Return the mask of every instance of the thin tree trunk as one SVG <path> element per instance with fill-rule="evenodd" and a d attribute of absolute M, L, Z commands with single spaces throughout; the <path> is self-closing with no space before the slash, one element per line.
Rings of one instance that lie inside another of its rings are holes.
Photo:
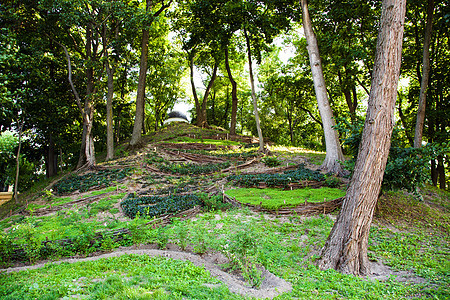
<path fill-rule="evenodd" d="M 103 45 L 103 55 L 105 59 L 105 64 L 107 75 L 107 90 L 106 113 L 107 137 L 107 151 L 106 160 L 112 160 L 114 157 L 114 138 L 113 115 L 113 107 L 114 85 L 114 76 L 115 68 L 110 67 L 108 51 L 107 49 L 108 43 L 106 36 L 106 25 L 103 25 L 102 39 Z M 116 30 L 116 39 L 118 34 Z"/>
<path fill-rule="evenodd" d="M 334 268 L 342 272 L 357 275 L 365 275 L 370 274 L 370 267 L 367 253 L 369 232 L 385 169 L 389 151 L 394 120 L 395 103 L 400 69 L 403 30 L 406 7 L 406 0 L 383 0 L 382 9 L 371 88 L 366 119 L 359 151 L 353 175 L 339 215 L 322 251 L 321 257 L 318 262 L 318 266 L 322 269 Z"/>
<path fill-rule="evenodd" d="M 205 91 L 200 111 L 202 123 L 197 126 L 204 127 L 208 127 L 206 108 L 209 95 L 211 91 L 213 85 L 217 76 L 218 64 L 216 61 L 213 70 L 212 76 Z"/>
<path fill-rule="evenodd" d="M 254 84 L 254 80 L 252 66 L 251 50 L 250 41 L 248 34 L 245 28 L 244 29 L 244 33 L 246 41 L 249 66 L 249 71 L 251 88 L 251 92 L 253 103 L 254 113 L 257 130 L 259 141 L 259 152 L 265 153 L 264 152 L 264 143 L 260 122 L 257 104 L 256 93 Z"/>
<path fill-rule="evenodd" d="M 47 160 L 46 158 L 47 164 L 47 178 L 51 177 L 56 176 L 58 172 L 57 163 L 57 156 L 55 153 L 55 147 L 52 135 L 51 133 L 49 137 L 47 156 Z"/>
<path fill-rule="evenodd" d="M 23 119 L 20 123 L 19 128 L 18 147 L 18 149 L 16 159 L 16 174 L 14 190 L 14 195 L 15 203 L 17 204 L 19 203 L 18 196 L 18 188 L 20 169 L 20 158 L 22 139 L 22 132 L 24 124 L 24 123 Z"/>
<path fill-rule="evenodd" d="M 130 147 L 136 147 L 140 141 L 142 132 L 144 118 L 145 100 L 145 92 L 146 80 L 148 61 L 148 53 L 149 29 L 143 29 L 142 33 L 141 52 L 139 74 L 137 91 L 136 102 L 136 109 L 132 136 L 130 142 Z M 146 0 L 146 10 L 147 14 L 150 10 L 152 5 L 152 0 Z"/>
<path fill-rule="evenodd" d="M 431 40 L 433 18 L 434 6 L 434 0 L 428 0 L 427 16 L 427 20 L 425 32 L 425 36 L 423 50 L 423 67 L 420 90 L 416 124 L 415 130 L 414 143 L 414 148 L 419 148 L 422 146 L 423 128 L 425 119 L 426 101 L 426 96 L 429 78 L 430 66 L 430 56 L 429 51 Z"/>
<path fill-rule="evenodd" d="M 332 111 L 329 102 L 324 78 L 321 63 L 317 39 L 313 31 L 306 0 L 301 0 L 302 11 L 303 15 L 303 26 L 307 42 L 307 46 L 312 74 L 319 110 L 321 116 L 325 138 L 326 156 L 321 168 L 333 173 L 342 173 L 342 167 L 339 162 L 344 160 L 343 153 L 339 142 L 339 138 L 337 132 L 333 127 L 335 124 Z"/>
<path fill-rule="evenodd" d="M 232 86 L 232 104 L 231 113 L 230 134 L 232 135 L 236 135 L 236 128 L 237 108 L 238 104 L 237 91 L 237 84 L 232 75 L 231 70 L 229 63 L 229 52 L 228 45 L 225 50 L 225 64 L 227 72 L 230 82 Z"/>
<path fill-rule="evenodd" d="M 442 155 L 439 155 L 437 158 L 438 163 L 437 167 L 437 171 L 439 180 L 439 188 L 443 190 L 447 189 L 446 188 L 446 178 L 445 173 L 444 160 Z"/>
<path fill-rule="evenodd" d="M 93 122 L 94 112 L 93 101 L 92 97 L 94 93 L 95 86 L 94 81 L 94 68 L 90 66 L 86 68 L 86 77 L 87 81 L 86 90 L 86 95 L 84 107 L 84 115 L 83 119 L 86 125 L 86 137 L 85 135 L 86 142 L 85 146 L 86 166 L 90 167 L 94 166 L 96 162 L 95 155 L 95 151 L 92 128 L 93 128 Z M 89 58 L 93 57 L 93 52 L 96 52 L 93 46 L 96 47 L 93 43 L 92 30 L 92 25 L 89 25 L 86 34 L 86 57 Z"/>
<path fill-rule="evenodd" d="M 195 56 L 193 52 L 192 51 L 189 55 L 190 79 L 191 87 L 194 99 L 196 112 L 197 121 L 197 126 L 201 126 L 203 122 L 203 120 L 201 120 L 202 116 L 201 112 L 201 108 L 196 89 L 195 85 L 194 76 L 194 56 Z"/>
<path fill-rule="evenodd" d="M 136 110 L 134 123 L 132 136 L 130 142 L 130 147 L 137 147 L 141 139 L 141 133 L 143 128 L 145 109 L 145 90 L 146 80 L 148 61 L 148 53 L 149 29 L 143 29 L 143 33 L 142 37 L 141 48 L 140 67 L 139 71 L 138 86 L 136 100 Z M 159 10 L 152 15 L 152 20 L 159 16 L 162 12 L 170 6 L 173 0 L 171 0 L 164 4 L 164 1 L 161 1 L 161 6 Z M 153 0 L 146 0 L 146 13 L 150 12 L 153 6 Z"/>

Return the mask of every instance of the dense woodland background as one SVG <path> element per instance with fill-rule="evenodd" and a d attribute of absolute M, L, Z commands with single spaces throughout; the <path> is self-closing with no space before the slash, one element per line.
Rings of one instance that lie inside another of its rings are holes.
<path fill-rule="evenodd" d="M 258 82 L 255 94 L 263 136 L 274 143 L 325 151 L 324 131 L 317 104 L 302 24 L 302 11 L 298 1 L 282 0 L 258 0 L 102 1 L 67 0 L 57 1 L 6 1 L 0 5 L 0 102 L 0 187 L 14 184 L 16 169 L 16 157 L 20 150 L 20 166 L 19 189 L 24 190 L 44 176 L 51 177 L 68 168 L 96 163 L 95 156 L 110 159 L 114 157 L 114 146 L 129 140 L 132 146 L 138 145 L 142 134 L 148 134 L 161 128 L 166 115 L 176 103 L 186 102 L 192 105 L 192 122 L 200 126 L 216 126 L 237 134 L 250 134 L 258 136 L 249 77 L 249 58 L 253 60 L 253 71 Z M 428 181 L 445 190 L 449 181 L 450 98 L 450 9 L 445 1 L 421 1 L 407 0 L 400 82 L 396 105 L 396 121 L 389 160 L 385 176 L 385 186 L 406 188 L 413 191 L 418 185 Z M 309 1 L 309 13 L 318 42 L 328 96 L 344 154 L 351 158 L 343 164 L 351 170 L 358 148 L 367 107 L 382 1 Z M 414 147 L 420 95 L 426 91 L 426 105 L 422 139 L 424 147 Z M 203 80 L 202 88 L 194 82 L 197 77 Z M 427 37 L 429 41 L 429 58 L 426 53 Z M 430 66 L 428 76 L 425 67 L 428 61 Z M 428 82 L 423 85 L 423 76 L 428 77 Z"/>

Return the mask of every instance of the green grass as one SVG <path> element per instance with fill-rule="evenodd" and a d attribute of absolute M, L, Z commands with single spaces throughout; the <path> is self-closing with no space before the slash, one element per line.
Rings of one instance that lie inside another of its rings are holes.
<path fill-rule="evenodd" d="M 322 202 L 339 198 L 345 195 L 344 191 L 334 188 L 323 187 L 319 189 L 310 189 L 308 188 L 292 190 L 283 190 L 268 188 L 264 189 L 250 188 L 241 188 L 228 190 L 225 192 L 228 196 L 236 198 L 239 202 L 254 205 L 262 205 L 262 207 L 269 209 L 275 209 L 283 207 L 293 207 L 305 203 L 305 199 L 308 202 Z"/>
<path fill-rule="evenodd" d="M 82 299 L 236 299 L 240 298 L 230 293 L 226 287 L 220 285 L 217 279 L 213 278 L 204 268 L 195 266 L 189 262 L 160 257 L 151 258 L 144 255 L 124 255 L 119 257 L 70 264 L 66 263 L 59 265 L 48 265 L 40 269 L 0 275 L 0 298 L 5 299 L 67 299 L 71 298 Z M 213 288 L 205 286 L 207 284 L 219 284 L 217 287 Z"/>
<path fill-rule="evenodd" d="M 400 270 L 412 270 L 427 280 L 424 284 L 415 285 L 398 282 L 393 278 L 384 282 L 373 281 L 339 273 L 333 270 L 322 271 L 314 266 L 315 255 L 324 244 L 333 224 L 333 220 L 327 216 L 319 216 L 306 218 L 293 216 L 283 220 L 276 218 L 268 220 L 264 214 L 256 214 L 244 209 L 225 212 L 214 211 L 198 215 L 194 220 L 176 221 L 170 226 L 156 230 L 139 230 L 139 243 L 158 242 L 162 247 L 169 242 L 182 246 L 191 245 L 195 252 L 202 253 L 209 249 L 226 253 L 247 254 L 250 262 L 262 265 L 274 274 L 292 282 L 293 292 L 278 297 L 278 299 L 392 299 L 419 298 L 448 299 L 450 292 L 448 253 L 448 243 L 440 238 L 418 233 L 398 234 L 386 229 L 373 228 L 369 239 L 371 258 L 385 261 L 394 268 Z M 90 299 L 123 298 L 130 297 L 136 299 L 150 295 L 172 299 L 241 299 L 242 297 L 229 294 L 226 288 L 209 289 L 203 286 L 204 281 L 215 282 L 210 277 L 201 275 L 205 271 L 200 268 L 193 269 L 184 263 L 163 259 L 155 265 L 154 261 L 145 256 L 123 256 L 94 262 L 85 262 L 72 265 L 49 266 L 36 270 L 10 274 L 0 274 L 0 298 L 5 299 L 30 299 L 34 297 L 52 299 L 73 295 Z M 60 227 L 77 224 L 75 211 L 68 219 L 62 217 Z M 43 230 L 43 224 L 35 224 L 36 230 Z M 248 240 L 252 241 L 243 252 L 242 248 Z M 145 222 L 145 220 L 135 219 L 132 223 Z M 159 285 L 152 285 L 156 279 Z M 174 268 L 178 274 L 172 274 Z"/>

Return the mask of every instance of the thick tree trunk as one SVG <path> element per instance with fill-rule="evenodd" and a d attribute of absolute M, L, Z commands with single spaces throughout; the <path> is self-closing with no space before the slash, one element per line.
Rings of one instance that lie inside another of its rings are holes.
<path fill-rule="evenodd" d="M 237 108 L 238 104 L 237 91 L 237 84 L 232 75 L 231 70 L 229 63 L 229 51 L 228 47 L 226 47 L 225 52 L 225 64 L 227 72 L 230 82 L 232 86 L 232 104 L 231 113 L 230 134 L 235 136 L 236 132 L 236 128 Z"/>
<path fill-rule="evenodd" d="M 418 108 L 417 115 L 414 140 L 414 147 L 419 149 L 422 145 L 423 129 L 425 119 L 426 101 L 426 96 L 429 78 L 430 66 L 430 57 L 429 50 L 431 41 L 432 27 L 434 7 L 434 0 L 428 0 L 427 16 L 427 20 L 425 32 L 425 36 L 423 50 L 423 69 L 422 74 Z"/>
<path fill-rule="evenodd" d="M 321 168 L 333 173 L 342 173 L 342 167 L 339 162 L 345 159 L 339 142 L 339 138 L 337 132 L 333 127 L 335 124 L 332 111 L 329 102 L 324 78 L 321 63 L 317 39 L 313 31 L 306 0 L 301 0 L 303 22 L 303 26 L 307 42 L 307 46 L 312 74 L 319 110 L 321 116 L 325 138 L 326 156 Z"/>
<path fill-rule="evenodd" d="M 254 80 L 252 66 L 251 49 L 250 40 L 247 32 L 244 28 L 244 33 L 246 41 L 249 67 L 249 71 L 251 88 L 251 92 L 253 103 L 254 113 L 257 130 L 259 141 L 259 152 L 265 153 L 264 152 L 264 143 L 260 122 L 257 104 L 256 93 L 254 84 Z"/>
<path fill-rule="evenodd" d="M 391 135 L 394 123 L 394 113 L 401 59 L 401 53 L 406 0 L 383 0 L 379 34 L 377 41 L 377 46 L 366 120 L 353 176 L 337 220 L 324 246 L 318 265 L 321 269 L 333 268 L 345 273 L 360 275 L 365 275 L 371 273 L 367 255 L 368 237 L 374 211 L 378 197 L 389 152 Z"/>
<path fill-rule="evenodd" d="M 144 118 L 145 100 L 145 91 L 147 70 L 148 60 L 148 53 L 149 29 L 143 29 L 141 47 L 141 52 L 139 74 L 137 91 L 136 102 L 136 109 L 132 136 L 130 142 L 130 147 L 136 147 L 140 141 L 141 137 Z M 149 12 L 153 1 L 146 1 L 146 11 Z"/>

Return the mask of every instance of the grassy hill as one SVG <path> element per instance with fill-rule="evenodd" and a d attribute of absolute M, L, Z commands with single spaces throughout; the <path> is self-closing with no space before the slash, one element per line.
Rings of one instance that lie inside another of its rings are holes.
<path fill-rule="evenodd" d="M 24 205 L 18 207 L 11 202 L 1 207 L 0 263 L 4 269 L 0 272 L 0 298 L 6 299 L 239 299 L 273 297 L 280 299 L 446 299 L 450 298 L 449 228 L 450 193 L 428 187 L 421 190 L 424 202 L 402 191 L 384 193 L 379 199 L 369 240 L 369 253 L 374 274 L 366 278 L 343 275 L 333 270 L 321 271 L 314 264 L 337 216 L 338 211 L 305 216 L 294 212 L 281 215 L 279 211 L 313 202 L 330 201 L 324 194 L 340 197 L 345 193 L 346 179 L 327 176 L 316 170 L 325 154 L 295 148 L 270 146 L 271 156 L 265 157 L 258 153 L 251 137 L 230 136 L 222 131 L 201 129 L 184 123 L 172 125 L 157 133 L 147 136 L 139 149 L 130 150 L 124 145 L 117 148 L 117 159 L 100 163 L 95 169 L 62 174 L 59 178 L 44 182 L 21 196 Z M 226 202 L 227 196 L 234 197 L 236 202 Z M 253 205 L 239 205 L 253 199 Z M 258 206 L 265 206 L 265 212 L 258 211 Z"/>

